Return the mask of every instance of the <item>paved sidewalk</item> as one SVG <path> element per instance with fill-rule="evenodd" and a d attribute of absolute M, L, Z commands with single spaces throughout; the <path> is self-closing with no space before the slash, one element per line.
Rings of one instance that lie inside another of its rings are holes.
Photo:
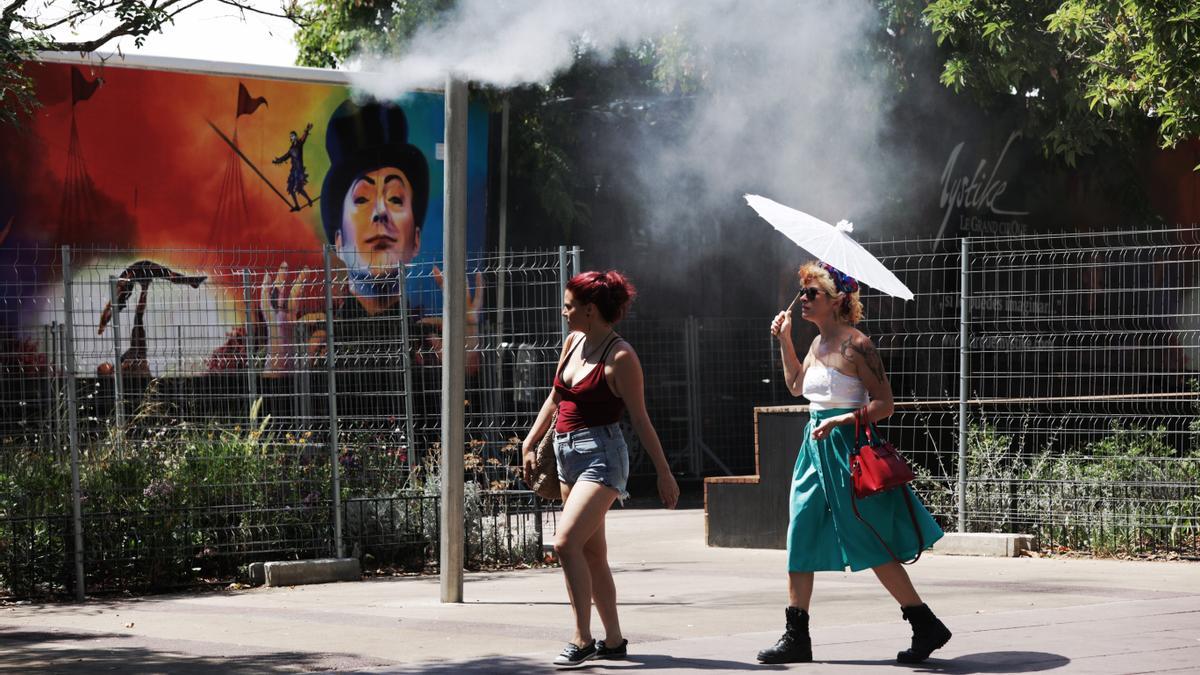
<path fill-rule="evenodd" d="M 923 597 L 956 634 L 924 667 L 896 666 L 893 655 L 907 644 L 909 632 L 898 610 L 871 574 L 819 573 L 812 613 L 815 665 L 761 666 L 753 658 L 758 649 L 773 643 L 783 629 L 784 552 L 704 547 L 702 511 L 618 510 L 608 519 L 610 554 L 620 595 L 622 625 L 632 644 L 630 661 L 593 663 L 589 674 L 651 669 L 668 673 L 767 671 L 875 673 L 899 669 L 943 673 L 1008 673 L 1042 671 L 1088 673 L 1200 672 L 1200 564 L 1041 559 L 990 559 L 927 555 L 910 570 Z M 561 572 L 550 569 L 468 574 L 464 604 L 440 605 L 437 578 L 382 579 L 356 583 L 55 605 L 28 605 L 0 608 L 0 672 L 245 673 L 340 671 L 383 673 L 542 673 L 570 635 L 570 614 Z"/>

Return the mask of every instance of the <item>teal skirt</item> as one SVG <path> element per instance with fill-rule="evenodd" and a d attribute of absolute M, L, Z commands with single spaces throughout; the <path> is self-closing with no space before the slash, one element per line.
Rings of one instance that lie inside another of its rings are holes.
<path fill-rule="evenodd" d="M 795 465 L 790 494 L 790 519 L 787 542 L 789 572 L 843 571 L 848 567 L 853 571 L 868 569 L 892 561 L 892 557 L 871 530 L 856 517 L 853 509 L 849 465 L 849 458 L 855 442 L 854 425 L 836 426 L 827 438 L 818 441 L 812 438 L 812 431 L 821 420 L 853 411 L 848 408 L 812 412 Z M 923 546 L 928 548 L 945 534 L 909 487 L 896 489 L 858 500 L 858 512 L 871 524 L 895 554 L 903 560 L 909 560 L 917 554 L 920 544 L 901 490 L 907 491 L 912 498 L 915 516 L 923 537 Z"/>

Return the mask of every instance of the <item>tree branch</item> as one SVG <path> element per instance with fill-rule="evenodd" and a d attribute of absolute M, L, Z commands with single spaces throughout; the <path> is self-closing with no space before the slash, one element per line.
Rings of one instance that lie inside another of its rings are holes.
<path fill-rule="evenodd" d="M 237 8 L 246 11 L 270 17 L 285 19 L 302 26 L 303 20 L 301 14 L 288 11 L 284 13 L 276 13 L 254 7 L 235 0 L 217 0 L 217 2 Z"/>
<path fill-rule="evenodd" d="M 51 30 L 59 26 L 70 23 L 79 18 L 86 16 L 98 14 L 111 8 L 120 5 L 123 0 L 113 0 L 107 4 L 98 6 L 94 9 L 84 10 L 76 10 L 59 19 L 47 24 L 37 23 L 33 23 L 31 19 L 26 24 L 30 29 L 40 31 L 46 31 Z"/>
<path fill-rule="evenodd" d="M 145 19 L 124 22 L 103 35 L 91 40 L 72 42 L 53 42 L 47 47 L 51 51 L 57 51 L 70 52 L 74 51 L 85 52 L 95 51 L 115 38 L 126 36 L 137 36 L 146 34 L 144 27 Z M 180 13 L 204 1 L 205 0 L 192 0 L 182 7 L 167 15 L 167 19 L 172 19 Z M 168 0 L 158 8 L 163 10 L 186 0 Z"/>

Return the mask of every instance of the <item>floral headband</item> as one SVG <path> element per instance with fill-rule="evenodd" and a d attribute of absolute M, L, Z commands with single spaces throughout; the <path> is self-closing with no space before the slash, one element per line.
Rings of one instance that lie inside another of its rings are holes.
<path fill-rule="evenodd" d="M 838 292 L 848 294 L 856 292 L 860 290 L 859 283 L 857 280 L 834 267 L 821 261 L 820 267 L 827 271 L 831 277 Z"/>

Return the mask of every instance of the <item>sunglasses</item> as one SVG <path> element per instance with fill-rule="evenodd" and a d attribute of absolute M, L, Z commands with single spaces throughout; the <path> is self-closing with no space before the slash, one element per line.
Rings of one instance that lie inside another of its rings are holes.
<path fill-rule="evenodd" d="M 816 287 L 807 287 L 800 290 L 799 295 L 811 302 L 816 299 L 819 295 L 823 294 L 822 290 Z"/>

